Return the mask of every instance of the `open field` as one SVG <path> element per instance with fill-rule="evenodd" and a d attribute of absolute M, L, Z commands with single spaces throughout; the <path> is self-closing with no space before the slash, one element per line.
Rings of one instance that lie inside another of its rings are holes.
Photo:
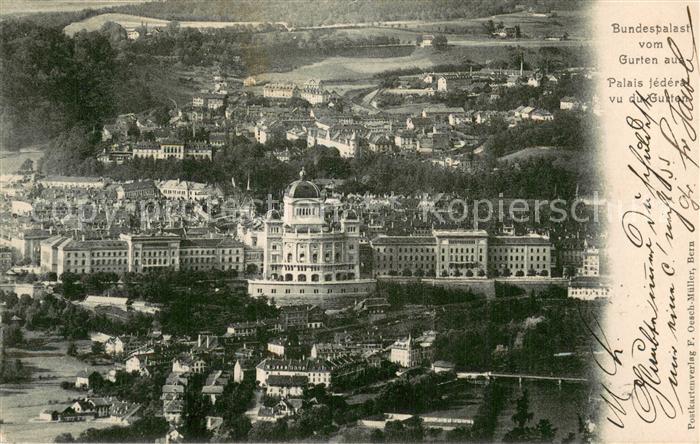
<path fill-rule="evenodd" d="M 288 81 L 304 81 L 310 78 L 317 78 L 325 80 L 356 80 L 370 78 L 374 75 L 383 71 L 415 67 L 426 69 L 432 65 L 431 55 L 432 51 L 428 50 L 415 50 L 410 56 L 379 58 L 355 57 L 330 57 L 322 61 L 301 67 L 288 72 L 276 73 L 266 73 L 258 76 L 261 80 Z"/>
<path fill-rule="evenodd" d="M 34 161 L 34 165 L 36 169 L 37 161 L 43 156 L 43 150 L 38 147 L 31 147 L 16 151 L 0 151 L 0 174 L 11 174 L 15 173 L 26 159 L 30 159 Z"/>
<path fill-rule="evenodd" d="M 510 48 L 518 46 L 525 48 L 525 61 L 536 61 L 538 48 L 546 46 L 588 50 L 588 42 L 572 41 L 550 41 L 478 39 L 452 42 L 447 49 L 440 51 L 430 48 L 415 48 L 410 55 L 394 57 L 363 57 L 359 56 L 347 57 L 335 56 L 285 72 L 267 72 L 256 76 L 259 80 L 268 81 L 290 81 L 297 82 L 312 78 L 317 78 L 329 81 L 368 79 L 381 72 L 394 70 L 415 68 L 426 70 L 435 65 L 444 64 L 456 64 L 470 61 L 481 64 L 502 60 L 507 60 Z"/>
<path fill-rule="evenodd" d="M 524 36 L 535 38 L 540 38 L 549 34 L 554 35 L 560 35 L 567 32 L 572 39 L 585 39 L 590 38 L 590 28 L 586 25 L 589 18 L 589 11 L 585 10 L 575 11 L 554 11 L 554 15 L 546 16 L 522 12 L 503 14 L 481 18 L 432 21 L 409 21 L 389 22 L 382 25 L 394 29 L 401 29 L 405 32 L 407 31 L 433 33 L 445 33 L 449 40 L 457 39 L 461 36 L 483 34 L 483 23 L 492 20 L 496 23 L 502 22 L 506 26 L 512 26 L 519 25 Z"/>
<path fill-rule="evenodd" d="M 62 12 L 79 11 L 85 9 L 95 9 L 139 3 L 145 2 L 150 0 L 49 0 L 3 0 L 0 4 L 0 15 L 24 15 L 32 13 L 45 13 Z"/>
<path fill-rule="evenodd" d="M 14 360 L 13 353 L 17 353 L 24 364 L 33 368 L 32 382 L 24 384 L 6 384 L 0 387 L 0 413 L 3 423 L 0 427 L 0 442 L 52 442 L 55 437 L 62 433 L 71 433 L 76 436 L 90 427 L 101 428 L 113 425 L 105 422 L 56 423 L 42 422 L 35 420 L 43 409 L 59 410 L 68 406 L 71 399 L 79 397 L 85 393 L 63 390 L 60 386 L 61 381 L 74 381 L 77 373 L 82 370 L 106 372 L 106 367 L 93 367 L 65 354 L 68 342 L 48 337 L 48 341 L 43 350 L 19 351 L 12 349 L 8 350 L 8 357 Z M 78 349 L 89 347 L 90 341 L 76 341 Z M 42 337 L 35 334 L 27 333 L 26 337 Z"/>
<path fill-rule="evenodd" d="M 103 24 L 111 21 L 119 24 L 126 28 L 133 28 L 143 25 L 165 27 L 170 21 L 156 18 L 117 13 L 107 13 L 91 17 L 81 21 L 72 23 L 64 28 L 64 32 L 70 36 L 81 30 L 94 31 L 100 29 Z M 212 21 L 179 21 L 180 27 L 189 27 L 201 29 L 208 28 L 222 28 L 240 25 L 259 25 L 263 22 L 234 22 Z"/>

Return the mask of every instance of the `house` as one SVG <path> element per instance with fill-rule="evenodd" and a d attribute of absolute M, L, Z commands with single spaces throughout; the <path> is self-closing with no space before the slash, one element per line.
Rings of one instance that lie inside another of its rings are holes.
<path fill-rule="evenodd" d="M 144 180 L 142 181 L 136 181 L 123 183 L 117 186 L 116 191 L 118 200 L 125 200 L 148 199 L 157 197 L 160 193 L 152 180 Z"/>
<path fill-rule="evenodd" d="M 38 419 L 41 421 L 57 421 L 58 419 L 59 412 L 58 412 L 54 410 L 49 410 L 47 409 L 42 411 L 39 415 Z"/>
<path fill-rule="evenodd" d="M 392 140 L 388 134 L 384 133 L 375 132 L 368 135 L 368 144 L 370 152 L 381 153 L 388 153 L 394 150 L 394 144 Z"/>
<path fill-rule="evenodd" d="M 431 118 L 423 117 L 408 117 L 406 120 L 406 129 L 411 130 L 423 132 L 427 132 L 432 131 L 433 126 L 434 122 Z"/>
<path fill-rule="evenodd" d="M 237 383 L 241 383 L 247 380 L 251 380 L 255 378 L 255 367 L 252 360 L 246 359 L 237 359 L 234 366 L 233 377 L 233 381 Z"/>
<path fill-rule="evenodd" d="M 435 39 L 435 36 L 430 34 L 425 34 L 418 37 L 418 46 L 423 47 L 427 47 L 432 46 Z"/>
<path fill-rule="evenodd" d="M 181 423 L 182 419 L 182 415 L 184 410 L 184 402 L 180 399 L 175 399 L 164 402 L 163 411 L 163 416 L 169 423 L 173 424 L 177 424 Z"/>
<path fill-rule="evenodd" d="M 450 113 L 448 116 L 448 123 L 452 126 L 456 126 L 464 124 L 471 123 L 472 121 L 472 115 L 466 112 L 462 113 L 456 112 L 458 113 Z"/>
<path fill-rule="evenodd" d="M 202 388 L 202 396 L 209 396 L 211 403 L 215 404 L 218 397 L 223 394 L 225 386 L 229 383 L 230 377 L 229 373 L 219 370 L 215 370 L 209 374 Z"/>
<path fill-rule="evenodd" d="M 93 406 L 93 410 L 96 418 L 105 418 L 110 416 L 110 411 L 113 404 L 113 398 L 96 397 L 98 398 L 89 398 L 88 401 Z"/>
<path fill-rule="evenodd" d="M 143 353 L 141 354 L 135 354 L 129 357 L 125 362 L 125 371 L 128 373 L 138 372 L 141 376 L 150 376 L 149 366 L 154 365 L 153 354 Z"/>
<path fill-rule="evenodd" d="M 293 305 L 281 307 L 278 317 L 277 327 L 279 331 L 286 331 L 290 329 L 317 329 L 323 327 L 325 315 L 323 310 L 317 306 L 305 304 L 307 305 Z"/>
<path fill-rule="evenodd" d="M 380 319 L 384 317 L 386 312 L 391 307 L 386 298 L 367 298 L 362 300 L 355 304 L 354 310 L 360 314 L 365 315 L 372 317 L 376 319 Z"/>
<path fill-rule="evenodd" d="M 515 116 L 520 118 L 524 120 L 525 119 L 530 119 L 531 114 L 535 111 L 535 108 L 530 106 L 523 106 L 515 109 Z"/>
<path fill-rule="evenodd" d="M 205 417 L 206 423 L 206 428 L 207 430 L 215 433 L 223 424 L 223 417 L 217 416 L 207 416 Z"/>
<path fill-rule="evenodd" d="M 263 96 L 267 98 L 278 99 L 290 99 L 299 95 L 299 90 L 297 86 L 291 83 L 283 82 L 275 82 L 266 84 L 263 88 Z"/>
<path fill-rule="evenodd" d="M 530 76 L 527 81 L 527 85 L 531 87 L 539 87 L 541 83 L 540 78 L 539 78 L 536 76 Z"/>
<path fill-rule="evenodd" d="M 106 354 L 111 355 L 118 355 L 124 353 L 124 342 L 118 337 L 112 337 L 104 342 L 104 349 Z"/>
<path fill-rule="evenodd" d="M 75 384 L 74 384 L 76 388 L 89 388 L 89 376 L 87 372 L 88 371 L 80 371 L 77 375 L 76 377 Z"/>
<path fill-rule="evenodd" d="M 300 376 L 305 377 L 310 384 L 316 385 L 321 384 L 329 388 L 331 381 L 331 367 L 323 361 L 316 360 L 273 359 L 269 358 L 264 360 L 256 366 L 256 381 L 263 387 L 267 386 L 269 376 Z"/>
<path fill-rule="evenodd" d="M 216 148 L 220 148 L 225 146 L 227 142 L 227 137 L 226 133 L 222 132 L 211 132 L 209 136 L 209 142 L 212 146 Z"/>
<path fill-rule="evenodd" d="M 291 397 L 297 397 L 302 396 L 305 388 L 308 384 L 308 378 L 304 376 L 274 375 L 268 376 L 266 387 L 266 395 L 271 396 L 284 398 Z"/>
<path fill-rule="evenodd" d="M 182 181 L 178 179 L 174 180 L 159 181 L 156 185 L 164 197 L 168 199 L 197 201 L 213 199 L 222 195 L 221 190 L 217 187 L 202 183 L 190 181 Z"/>
<path fill-rule="evenodd" d="M 86 399 L 82 399 L 84 400 L 79 400 L 74 402 L 70 407 L 75 413 L 87 416 L 87 415 L 92 416 L 96 416 L 95 406 L 90 402 Z"/>
<path fill-rule="evenodd" d="M 549 111 L 541 109 L 537 109 L 531 113 L 529 118 L 533 121 L 541 122 L 544 121 L 550 121 L 554 120 L 554 116 Z"/>
<path fill-rule="evenodd" d="M 608 298 L 610 294 L 611 286 L 607 280 L 594 276 L 580 276 L 571 280 L 568 287 L 568 297 L 583 300 L 592 300 L 600 298 Z"/>
<path fill-rule="evenodd" d="M 183 398 L 185 389 L 185 386 L 181 385 L 173 384 L 166 384 L 162 386 L 162 390 L 160 400 L 164 401 L 164 405 L 171 400 L 175 400 Z"/>
<path fill-rule="evenodd" d="M 281 418 L 292 416 L 299 412 L 303 405 L 303 400 L 298 398 L 288 398 L 284 399 L 281 399 L 278 404 L 272 407 L 261 407 L 257 415 L 259 421 L 274 422 Z"/>
<path fill-rule="evenodd" d="M 267 344 L 267 351 L 270 353 L 279 357 L 283 357 L 290 344 L 286 339 L 280 338 L 276 338 L 271 340 Z"/>
<path fill-rule="evenodd" d="M 581 109 L 581 102 L 574 97 L 569 96 L 565 96 L 560 99 L 560 109 L 568 111 L 575 111 Z"/>
<path fill-rule="evenodd" d="M 420 366 L 424 361 L 432 359 L 434 352 L 434 344 L 437 334 L 433 331 L 427 331 L 417 338 L 413 338 L 410 334 L 407 338 L 396 340 L 390 349 L 390 361 L 399 365 L 407 368 Z"/>
<path fill-rule="evenodd" d="M 207 366 L 206 362 L 202 359 L 193 357 L 188 355 L 184 355 L 174 359 L 172 365 L 172 371 L 176 373 L 191 373 L 200 374 L 204 372 Z"/>
<path fill-rule="evenodd" d="M 141 407 L 141 405 L 137 403 L 125 402 L 127 401 L 112 400 L 109 412 L 109 416 L 112 421 L 120 424 L 127 425 L 137 418 L 137 414 Z"/>
<path fill-rule="evenodd" d="M 310 353 L 310 359 L 319 359 L 325 361 L 331 361 L 343 358 L 364 356 L 369 354 L 375 347 L 358 344 L 331 343 L 315 343 L 312 347 Z"/>
<path fill-rule="evenodd" d="M 261 322 L 256 322 L 250 321 L 248 322 L 239 322 L 231 324 L 227 327 L 227 331 L 224 337 L 231 337 L 240 339 L 245 338 L 252 338 L 257 336 L 258 332 L 262 331 L 266 329 L 266 325 Z"/>
<path fill-rule="evenodd" d="M 433 106 L 428 106 L 422 110 L 421 115 L 424 118 L 428 118 L 435 119 L 435 121 L 447 121 L 450 114 L 464 114 L 465 112 L 464 107 L 455 107 Z"/>
<path fill-rule="evenodd" d="M 193 95 L 192 100 L 192 106 L 195 108 L 202 108 L 212 110 L 217 110 L 226 106 L 227 96 L 226 94 L 221 94 L 205 93 L 203 94 L 197 94 Z"/>
<path fill-rule="evenodd" d="M 325 91 L 321 85 L 320 81 L 312 79 L 305 83 L 301 91 L 301 98 L 313 105 L 323 104 L 329 101 L 330 95 Z"/>
<path fill-rule="evenodd" d="M 468 77 L 456 75 L 443 75 L 438 78 L 436 83 L 437 85 L 437 91 L 441 92 L 445 92 L 463 90 L 469 87 L 471 83 L 471 77 Z"/>
<path fill-rule="evenodd" d="M 171 426 L 164 439 L 164 444 L 178 443 L 183 442 L 185 438 L 183 434 L 175 427 Z"/>
<path fill-rule="evenodd" d="M 412 151 L 416 149 L 417 143 L 417 138 L 416 133 L 412 130 L 400 130 L 396 132 L 394 139 L 394 144 L 402 151 Z"/>
<path fill-rule="evenodd" d="M 360 153 L 360 137 L 357 130 L 356 125 L 336 125 L 326 129 L 320 127 L 310 128 L 307 134 L 307 147 L 311 148 L 319 145 L 337 149 L 341 157 L 346 158 L 352 158 L 357 157 Z"/>

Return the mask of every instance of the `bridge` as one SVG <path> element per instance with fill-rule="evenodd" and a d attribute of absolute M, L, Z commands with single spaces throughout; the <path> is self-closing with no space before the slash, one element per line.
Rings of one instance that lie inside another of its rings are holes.
<path fill-rule="evenodd" d="M 494 379 L 517 379 L 519 384 L 522 384 L 522 380 L 533 380 L 556 381 L 560 386 L 563 382 L 580 383 L 587 383 L 589 379 L 576 377 L 558 376 L 528 375 L 530 374 L 515 374 L 492 372 L 458 372 L 456 375 L 458 379 L 485 379 L 489 380 Z"/>

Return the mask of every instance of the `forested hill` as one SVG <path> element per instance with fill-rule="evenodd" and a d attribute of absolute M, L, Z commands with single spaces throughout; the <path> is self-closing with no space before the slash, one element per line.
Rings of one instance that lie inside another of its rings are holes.
<path fill-rule="evenodd" d="M 118 12 L 170 20 L 203 20 L 269 22 L 284 22 L 292 26 L 311 26 L 382 21 L 448 19 L 486 17 L 493 15 L 515 11 L 517 5 L 542 11 L 579 9 L 587 3 L 576 0 L 235 0 L 168 0 L 166 1 L 120 6 L 112 10 Z"/>

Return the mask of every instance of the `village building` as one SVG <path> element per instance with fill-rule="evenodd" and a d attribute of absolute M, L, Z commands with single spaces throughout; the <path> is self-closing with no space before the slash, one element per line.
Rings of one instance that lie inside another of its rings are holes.
<path fill-rule="evenodd" d="M 294 97 L 298 97 L 299 93 L 299 88 L 295 85 L 291 83 L 276 82 L 266 84 L 263 88 L 263 96 L 267 98 L 276 99 L 290 99 Z"/>
<path fill-rule="evenodd" d="M 424 362 L 432 360 L 434 353 L 434 344 L 437 334 L 433 331 L 429 331 L 414 339 L 410 334 L 407 338 L 397 340 L 391 347 L 389 360 L 403 367 L 409 368 L 421 366 Z"/>

